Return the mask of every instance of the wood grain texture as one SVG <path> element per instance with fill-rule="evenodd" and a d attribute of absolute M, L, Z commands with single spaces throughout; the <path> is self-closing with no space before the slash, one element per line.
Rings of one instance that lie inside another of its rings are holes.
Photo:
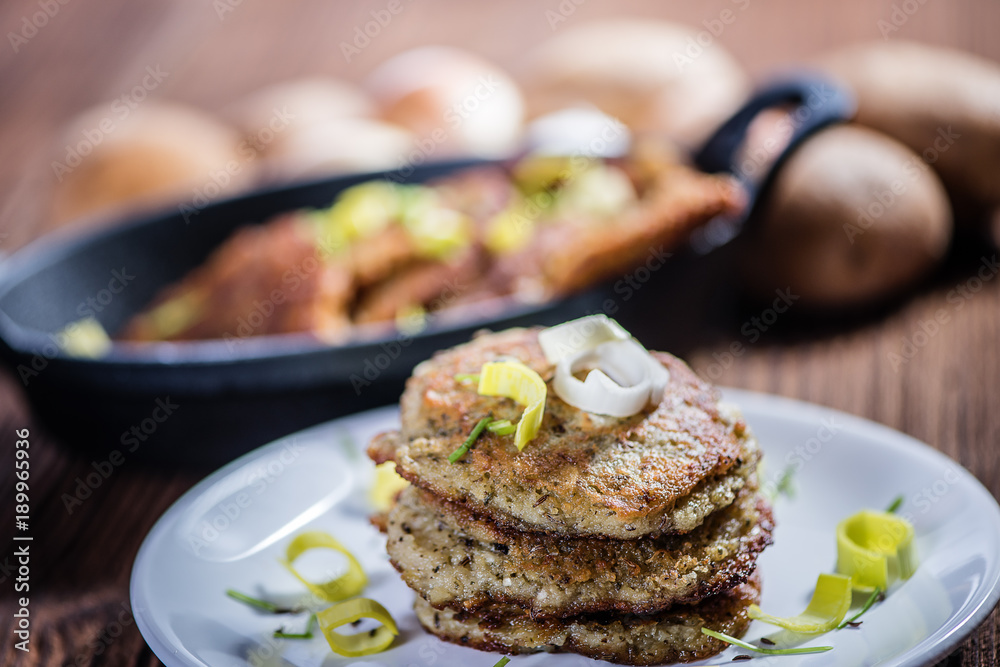
<path fill-rule="evenodd" d="M 418 44 L 439 43 L 470 47 L 516 72 L 524 49 L 553 32 L 544 12 L 558 9 L 558 0 L 492 3 L 451 0 L 403 0 L 404 10 L 350 63 L 337 47 L 386 3 L 380 0 L 348 3 L 233 1 L 233 10 L 220 15 L 212 2 L 103 0 L 89 3 L 71 0 L 15 53 L 6 36 L 0 47 L 0 141 L 6 159 L 0 162 L 0 251 L 10 252 L 52 227 L 45 216 L 54 177 L 48 163 L 63 149 L 54 142 L 65 121 L 87 107 L 104 104 L 132 87 L 147 66 L 160 66 L 171 74 L 152 94 L 156 99 L 189 102 L 216 111 L 260 85 L 301 74 L 328 73 L 358 80 L 391 53 Z M 813 401 L 881 422 L 927 442 L 962 463 L 1000 498 L 1000 280 L 993 280 L 958 306 L 946 299 L 950 290 L 969 282 L 987 248 L 956 256 L 945 270 L 910 298 L 883 313 L 851 324 L 781 324 L 725 367 L 717 361 L 732 342 L 743 342 L 738 315 L 712 327 L 699 345 L 686 352 L 696 370 L 720 383 Z M 159 665 L 141 638 L 128 610 L 128 577 L 137 548 L 159 515 L 198 478 L 191 473 L 143 468 L 128 461 L 70 513 L 62 500 L 91 469 L 91 460 L 51 437 L 33 420 L 16 377 L 3 372 L 0 377 L 0 533 L 3 544 L 13 545 L 12 462 L 15 428 L 31 429 L 32 567 L 32 652 L 15 651 L 10 640 L 15 597 L 11 583 L 9 546 L 0 557 L 0 665 Z M 584 0 L 562 25 L 619 14 L 669 18 L 698 26 L 735 6 L 738 18 L 717 39 L 758 77 L 778 66 L 804 61 L 830 47 L 880 36 L 878 21 L 890 19 L 893 2 L 864 0 L 812 3 L 789 0 L 717 0 L 670 4 L 651 0 Z M 990 0 L 927 2 L 890 37 L 958 47 L 1000 61 L 1000 3 Z M 944 664 L 976 667 L 999 664 L 1000 620 L 995 612 Z M 913 358 L 899 365 L 890 356 L 941 308 L 951 319 Z M 5 36 L 40 9 L 37 0 L 17 1 L 0 4 L 0 25 Z"/>

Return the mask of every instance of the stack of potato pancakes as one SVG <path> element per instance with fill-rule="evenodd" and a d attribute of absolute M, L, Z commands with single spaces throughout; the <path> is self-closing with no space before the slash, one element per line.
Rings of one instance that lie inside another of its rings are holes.
<path fill-rule="evenodd" d="M 511 436 L 484 432 L 468 453 L 452 464 L 447 457 L 463 444 L 481 417 L 517 421 L 525 407 L 507 398 L 483 396 L 460 375 L 478 372 L 485 362 L 517 359 L 549 381 L 554 371 L 538 344 L 538 329 L 516 329 L 480 336 L 469 343 L 438 354 L 416 368 L 401 399 L 401 430 L 379 435 L 371 443 L 368 454 L 378 462 L 395 460 L 397 471 L 410 482 L 385 519 L 388 555 L 406 583 L 419 594 L 414 609 L 424 629 L 447 641 L 484 650 L 517 653 L 568 651 L 623 664 L 645 665 L 701 659 L 725 649 L 725 644 L 700 632 L 703 627 L 739 637 L 749 624 L 745 609 L 759 600 L 760 584 L 754 573 L 757 556 L 771 541 L 773 520 L 770 508 L 757 491 L 758 445 L 735 407 L 720 405 L 718 393 L 674 356 L 653 352 L 671 375 L 661 402 L 629 418 L 614 418 L 585 412 L 563 402 L 549 387 L 541 430 L 521 452 Z"/>

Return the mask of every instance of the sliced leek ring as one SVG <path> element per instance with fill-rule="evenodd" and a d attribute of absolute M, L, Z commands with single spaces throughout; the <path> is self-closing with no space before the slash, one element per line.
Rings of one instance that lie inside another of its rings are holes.
<path fill-rule="evenodd" d="M 520 452 L 537 434 L 541 426 L 547 392 L 546 384 L 536 372 L 522 363 L 515 361 L 502 361 L 483 364 L 480 374 L 478 394 L 488 396 L 501 396 L 510 398 L 526 407 L 517 425 L 515 436 L 515 444 Z"/>
<path fill-rule="evenodd" d="M 555 365 L 563 357 L 586 351 L 606 342 L 631 340 L 632 335 L 614 320 L 604 315 L 590 315 L 542 330 L 538 336 L 538 342 L 548 362 Z"/>
<path fill-rule="evenodd" d="M 755 603 L 748 608 L 748 616 L 753 619 L 790 630 L 794 632 L 813 634 L 831 631 L 840 624 L 850 607 L 852 599 L 852 590 L 851 577 L 842 575 L 822 573 L 818 578 L 814 593 L 806 609 L 800 614 L 790 617 L 780 617 L 764 613 Z"/>
<path fill-rule="evenodd" d="M 655 370 L 667 371 L 634 340 L 617 340 L 599 344 L 595 347 L 561 358 L 556 366 L 553 387 L 558 396 L 574 407 L 589 412 L 617 417 L 627 417 L 638 413 L 650 402 L 658 403 L 662 397 L 665 386 L 664 377 Z M 574 374 L 587 368 L 591 369 L 582 382 Z"/>
<path fill-rule="evenodd" d="M 574 407 L 589 412 L 617 417 L 626 417 L 636 414 L 649 402 L 651 389 L 650 375 L 645 350 L 629 341 L 610 341 L 593 348 L 564 357 L 557 363 L 553 386 L 558 396 Z M 591 368 L 584 381 L 577 379 L 575 373 L 586 368 Z"/>
<path fill-rule="evenodd" d="M 626 417 L 637 413 L 649 402 L 659 404 L 669 379 L 669 372 L 616 321 L 604 315 L 591 315 L 541 331 L 538 336 L 539 344 L 548 361 L 556 365 L 555 381 L 553 387 L 557 395 L 572 406 L 591 412 L 618 417 Z M 586 380 L 582 383 L 572 375 L 584 367 L 593 368 Z M 641 386 L 645 386 L 645 400 L 642 399 Z"/>
<path fill-rule="evenodd" d="M 917 568 L 917 559 L 913 544 L 914 527 L 908 521 L 891 513 L 868 510 L 863 510 L 840 522 L 837 527 L 837 571 L 851 577 L 857 590 L 869 592 L 877 588 L 884 591 L 898 579 L 908 579 Z"/>
<path fill-rule="evenodd" d="M 322 531 L 309 531 L 296 536 L 287 546 L 285 559 L 279 561 L 302 583 L 317 597 L 326 601 L 335 602 L 356 596 L 367 586 L 367 578 L 360 564 L 355 557 L 332 536 Z M 304 552 L 315 548 L 324 548 L 334 550 L 344 555 L 348 562 L 348 569 L 344 574 L 330 581 L 318 583 L 311 582 L 301 575 L 294 567 L 294 563 Z"/>
<path fill-rule="evenodd" d="M 337 654 L 348 657 L 360 657 L 382 652 L 390 646 L 399 632 L 394 620 L 389 612 L 379 602 L 366 598 L 356 598 L 334 605 L 316 614 L 319 626 L 331 649 Z M 336 628 L 353 623 L 363 618 L 369 618 L 381 622 L 381 626 L 371 631 L 347 635 L 336 632 Z"/>

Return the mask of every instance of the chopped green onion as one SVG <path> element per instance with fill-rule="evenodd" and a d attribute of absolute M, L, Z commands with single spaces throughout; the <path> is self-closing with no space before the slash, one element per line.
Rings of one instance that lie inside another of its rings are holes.
<path fill-rule="evenodd" d="M 882 593 L 881 589 L 875 588 L 862 607 L 855 615 L 847 619 L 835 628 L 838 630 L 842 629 L 858 620 L 863 614 L 867 612 Z"/>
<path fill-rule="evenodd" d="M 288 633 L 284 632 L 284 627 L 280 628 L 273 633 L 273 638 L 290 639 L 312 639 L 314 635 L 312 631 L 317 621 L 315 613 L 311 613 L 308 619 L 306 629 L 303 633 Z"/>
<path fill-rule="evenodd" d="M 511 660 L 507 657 L 503 657 L 493 666 L 496 667 L 503 667 L 509 663 L 510 661 Z"/>
<path fill-rule="evenodd" d="M 832 650 L 832 646 L 805 647 L 781 649 L 767 649 L 756 646 L 725 634 L 702 627 L 701 631 L 702 633 L 730 644 L 748 650 L 769 655 L 787 655 L 821 653 Z"/>
<path fill-rule="evenodd" d="M 487 428 L 490 432 L 499 435 L 510 435 L 516 431 L 516 426 L 508 420 L 497 420 L 490 423 Z"/>
<path fill-rule="evenodd" d="M 282 607 L 270 602 L 252 597 L 231 589 L 226 589 L 225 594 L 231 598 L 263 611 L 276 614 L 295 614 L 300 613 L 305 610 L 299 607 Z"/>
<path fill-rule="evenodd" d="M 457 374 L 454 376 L 454 380 L 460 383 L 469 382 L 478 384 L 480 379 L 480 375 L 475 373 L 465 373 L 461 374 Z"/>
<path fill-rule="evenodd" d="M 904 496 L 899 494 L 892 502 L 885 511 L 888 513 L 893 514 L 900 508 L 904 501 Z"/>
<path fill-rule="evenodd" d="M 449 463 L 454 463 L 463 457 L 469 450 L 481 434 L 484 429 L 491 423 L 492 419 L 488 417 L 484 417 L 478 422 L 464 443 L 448 457 Z"/>

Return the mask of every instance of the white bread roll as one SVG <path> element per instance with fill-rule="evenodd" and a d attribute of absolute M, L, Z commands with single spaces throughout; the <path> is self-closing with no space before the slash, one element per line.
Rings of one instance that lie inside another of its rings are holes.
<path fill-rule="evenodd" d="M 488 157 L 501 156 L 514 150 L 520 137 L 524 115 L 524 104 L 519 87 L 505 71 L 475 55 L 457 48 L 434 46 L 426 46 L 406 51 L 391 58 L 372 72 L 365 82 L 365 88 L 377 102 L 382 119 L 413 131 L 430 157 L 466 154 Z"/>

